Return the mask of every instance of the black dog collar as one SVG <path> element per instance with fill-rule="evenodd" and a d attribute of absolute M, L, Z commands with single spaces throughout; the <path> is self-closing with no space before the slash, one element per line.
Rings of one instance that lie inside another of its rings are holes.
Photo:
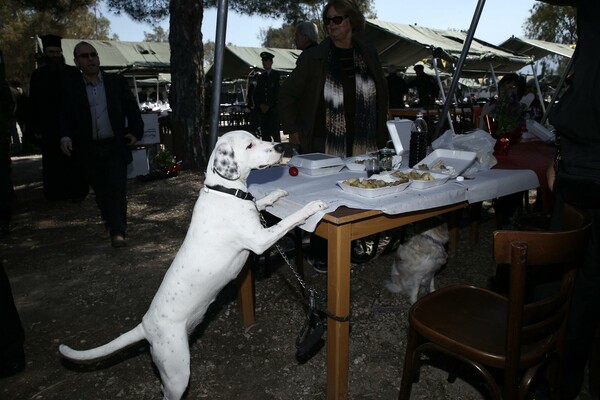
<path fill-rule="evenodd" d="M 246 192 L 239 189 L 228 188 L 220 185 L 205 185 L 208 189 L 228 194 L 232 195 L 243 200 L 248 200 L 253 201 L 256 199 L 248 192 Z"/>

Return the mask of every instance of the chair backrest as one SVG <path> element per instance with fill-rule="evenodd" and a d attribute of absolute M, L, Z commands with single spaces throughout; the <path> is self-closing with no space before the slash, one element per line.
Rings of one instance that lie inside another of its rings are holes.
<path fill-rule="evenodd" d="M 512 382 L 518 384 L 518 372 L 521 360 L 521 353 L 525 346 L 535 345 L 537 354 L 546 354 L 554 349 L 561 335 L 568 311 L 576 270 L 583 258 L 587 243 L 587 232 L 592 220 L 585 211 L 567 206 L 564 213 L 564 230 L 555 232 L 509 231 L 494 231 L 494 251 L 495 261 L 499 264 L 510 264 L 510 285 L 508 297 L 508 319 L 506 341 L 507 357 L 505 371 L 505 383 Z M 557 283 L 554 290 L 547 290 L 546 296 L 534 299 L 530 302 L 526 301 L 527 289 L 531 284 L 532 273 L 534 278 L 543 275 L 557 276 Z"/>

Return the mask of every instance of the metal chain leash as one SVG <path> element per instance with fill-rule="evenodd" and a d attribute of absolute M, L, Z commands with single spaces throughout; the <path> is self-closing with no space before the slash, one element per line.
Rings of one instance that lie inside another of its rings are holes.
<path fill-rule="evenodd" d="M 316 290 L 311 288 L 307 290 L 307 285 L 300 275 L 292 265 L 289 259 L 279 244 L 280 243 L 275 243 L 275 247 L 278 251 L 282 257 L 284 261 L 288 266 L 299 283 L 304 291 L 316 294 Z M 265 228 L 267 227 L 267 223 L 262 213 L 259 212 L 261 222 Z"/>
<path fill-rule="evenodd" d="M 336 315 L 332 313 L 325 307 L 318 308 L 316 300 L 318 297 L 318 292 L 313 288 L 308 288 L 305 282 L 300 275 L 292 265 L 289 259 L 279 244 L 277 242 L 275 246 L 284 261 L 288 266 L 306 294 L 308 295 L 308 305 L 309 313 L 313 311 L 321 311 L 329 318 L 333 319 L 339 322 L 346 322 L 350 320 L 350 314 L 342 317 Z M 263 226 L 267 228 L 267 223 L 262 213 L 259 212 L 260 219 Z"/>

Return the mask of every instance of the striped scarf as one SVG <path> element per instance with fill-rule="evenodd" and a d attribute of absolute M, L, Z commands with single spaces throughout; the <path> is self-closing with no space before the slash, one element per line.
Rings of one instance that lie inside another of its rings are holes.
<path fill-rule="evenodd" d="M 377 149 L 375 138 L 377 125 L 376 104 L 376 90 L 375 83 L 369 72 L 366 64 L 361 54 L 354 48 L 353 55 L 356 89 L 356 104 L 352 154 L 347 154 L 347 145 L 348 133 L 346 127 L 344 108 L 344 90 L 342 82 L 342 71 L 339 58 L 330 49 L 328 61 L 328 69 L 324 89 L 326 132 L 327 130 L 325 149 L 325 153 L 343 157 L 363 154 Z"/>

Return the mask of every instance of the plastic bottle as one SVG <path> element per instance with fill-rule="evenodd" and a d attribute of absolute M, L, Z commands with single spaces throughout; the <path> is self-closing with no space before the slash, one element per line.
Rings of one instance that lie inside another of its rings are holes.
<path fill-rule="evenodd" d="M 423 114 L 419 112 L 415 121 L 413 121 L 411 128 L 411 133 L 409 155 L 409 162 L 408 164 L 411 168 L 427 156 L 428 137 L 428 127 L 426 122 L 423 118 Z"/>

